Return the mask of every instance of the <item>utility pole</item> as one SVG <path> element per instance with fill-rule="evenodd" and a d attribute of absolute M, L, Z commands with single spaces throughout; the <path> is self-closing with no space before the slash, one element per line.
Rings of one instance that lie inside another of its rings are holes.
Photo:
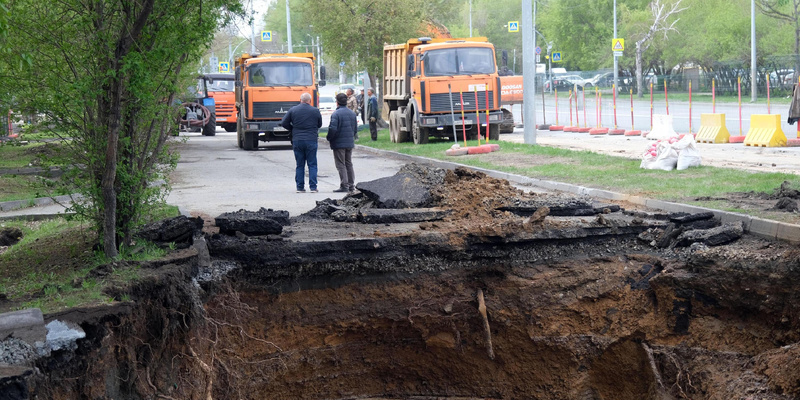
<path fill-rule="evenodd" d="M 613 58 L 613 67 L 614 69 L 613 74 L 613 79 L 615 91 L 618 87 L 618 59 L 617 52 L 612 50 Z M 616 0 L 614 0 L 613 5 L 613 39 L 617 39 L 617 19 L 616 4 Z"/>
<path fill-rule="evenodd" d="M 469 35 L 471 38 L 473 34 L 472 27 L 472 0 L 469 0 Z"/>
<path fill-rule="evenodd" d="M 286 0 L 286 13 L 287 29 L 288 49 L 288 53 L 293 53 L 292 38 L 291 32 L 290 11 L 289 4 L 289 0 Z"/>
<path fill-rule="evenodd" d="M 756 37 L 755 14 L 755 0 L 751 0 L 751 102 L 756 102 L 757 98 L 757 71 L 756 48 Z"/>
<path fill-rule="evenodd" d="M 525 122 L 524 127 L 524 143 L 529 144 L 536 144 L 536 115 L 534 109 L 536 89 L 535 86 L 535 78 L 536 68 L 534 54 L 534 44 L 533 35 L 535 27 L 533 23 L 532 14 L 532 0 L 522 0 L 522 19 L 521 23 L 522 27 L 523 61 L 523 87 L 527 89 L 523 91 L 523 117 Z"/>

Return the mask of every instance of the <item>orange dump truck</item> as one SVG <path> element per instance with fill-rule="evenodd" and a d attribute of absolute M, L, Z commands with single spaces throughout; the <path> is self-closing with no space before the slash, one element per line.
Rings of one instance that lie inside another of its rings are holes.
<path fill-rule="evenodd" d="M 500 83 L 495 60 L 495 47 L 483 37 L 460 39 L 434 39 L 426 38 L 412 39 L 402 44 L 384 46 L 383 66 L 384 70 L 383 86 L 384 118 L 389 121 L 391 142 L 403 142 L 412 139 L 416 144 L 427 143 L 430 137 L 448 138 L 452 140 L 454 133 L 460 138 L 464 127 L 469 139 L 476 139 L 479 133 L 483 136 L 489 127 L 489 138 L 495 140 L 499 139 L 499 125 L 502 119 Z M 462 119 L 462 98 L 464 115 Z"/>
<path fill-rule="evenodd" d="M 312 53 L 293 53 L 289 54 L 267 54 L 252 56 L 245 53 L 235 61 L 235 100 L 238 113 L 237 124 L 237 137 L 239 147 L 245 150 L 256 150 L 260 141 L 291 141 L 290 133 L 280 126 L 280 121 L 290 108 L 298 104 L 302 93 L 309 93 L 312 97 L 312 105 L 318 106 L 318 86 L 325 86 L 325 72 L 322 66 L 320 73 L 320 81 L 317 82 L 315 74 L 314 57 Z"/>
<path fill-rule="evenodd" d="M 234 132 L 236 129 L 236 124 L 237 114 L 235 106 L 234 87 L 235 78 L 233 74 L 218 73 L 216 74 L 209 74 L 203 75 L 207 82 L 207 88 L 209 97 L 215 98 L 216 122 L 216 126 L 220 126 L 228 132 Z"/>

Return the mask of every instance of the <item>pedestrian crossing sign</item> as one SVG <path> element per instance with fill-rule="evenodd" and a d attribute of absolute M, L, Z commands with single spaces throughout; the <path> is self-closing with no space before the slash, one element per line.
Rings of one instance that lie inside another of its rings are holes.
<path fill-rule="evenodd" d="M 509 21 L 508 24 L 508 32 L 518 32 L 519 30 L 519 22 L 517 21 Z"/>
<path fill-rule="evenodd" d="M 620 38 L 614 38 L 612 41 L 612 50 L 616 52 L 620 52 L 624 51 L 624 39 Z"/>
<path fill-rule="evenodd" d="M 272 41 L 272 31 L 262 31 L 261 34 L 261 41 L 268 41 L 266 42 Z"/>
<path fill-rule="evenodd" d="M 224 73 L 228 73 L 229 71 L 229 62 L 220 62 L 219 65 L 219 71 L 217 72 Z"/>
<path fill-rule="evenodd" d="M 553 52 L 552 55 L 552 62 L 561 62 L 562 60 L 562 56 L 561 52 Z"/>

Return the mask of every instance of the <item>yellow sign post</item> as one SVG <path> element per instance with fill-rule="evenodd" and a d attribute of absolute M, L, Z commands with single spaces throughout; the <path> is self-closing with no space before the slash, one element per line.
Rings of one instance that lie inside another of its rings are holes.
<path fill-rule="evenodd" d="M 624 51 L 624 39 L 620 38 L 615 38 L 613 39 L 612 40 L 612 50 L 621 52 Z"/>

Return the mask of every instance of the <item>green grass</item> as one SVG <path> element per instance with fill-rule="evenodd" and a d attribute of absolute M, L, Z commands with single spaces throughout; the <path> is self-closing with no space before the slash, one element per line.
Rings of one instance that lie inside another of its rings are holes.
<path fill-rule="evenodd" d="M 46 145 L 43 143 L 38 143 L 26 145 L 16 144 L 13 142 L 0 142 L 0 168 L 23 168 L 28 167 L 35 162 L 38 156 L 32 149 Z"/>
<path fill-rule="evenodd" d="M 433 141 L 425 145 L 416 145 L 412 143 L 390 143 L 387 129 L 378 133 L 379 141 L 360 140 L 359 144 L 376 148 L 395 151 L 405 154 L 455 162 L 467 165 L 517 174 L 533 178 L 558 181 L 583 186 L 671 201 L 700 196 L 722 196 L 727 193 L 752 191 L 770 193 L 784 181 L 790 181 L 793 187 L 800 187 L 800 176 L 790 174 L 753 172 L 705 166 L 679 171 L 645 170 L 639 168 L 640 161 L 600 154 L 588 151 L 577 151 L 541 146 L 505 142 L 501 142 L 502 152 L 464 157 L 447 157 L 444 152 L 454 144 L 450 141 Z M 493 154 L 500 154 L 504 157 L 529 157 L 531 162 L 527 167 L 502 165 L 502 157 Z M 478 142 L 472 141 L 467 145 L 474 146 Z"/>
<path fill-rule="evenodd" d="M 122 248 L 119 260 L 129 261 L 128 265 L 122 264 L 115 266 L 109 275 L 101 278 L 89 276 L 95 267 L 112 262 L 103 253 L 95 250 L 94 246 L 98 239 L 91 225 L 74 220 L 62 219 L 44 221 L 29 221 L 17 220 L 0 222 L 0 227 L 16 227 L 23 231 L 23 239 L 0 255 L 0 291 L 11 302 L 0 305 L 0 312 L 22 307 L 39 307 L 46 313 L 72 307 L 104 303 L 112 301 L 105 292 L 108 287 L 125 285 L 140 278 L 141 271 L 136 262 L 147 261 L 163 257 L 168 251 L 140 239 L 135 246 Z M 155 214 L 146 219 L 151 220 L 178 215 L 177 207 L 163 205 L 154 207 Z"/>

